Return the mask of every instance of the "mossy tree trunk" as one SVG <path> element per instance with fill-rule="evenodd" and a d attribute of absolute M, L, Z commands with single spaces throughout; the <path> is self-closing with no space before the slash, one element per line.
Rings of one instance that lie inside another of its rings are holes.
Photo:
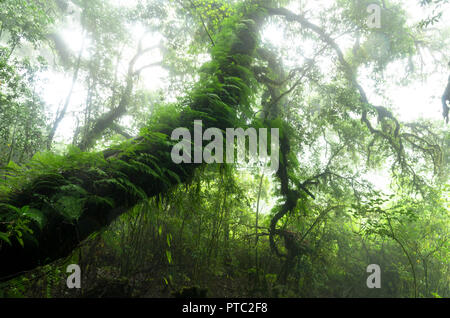
<path fill-rule="evenodd" d="M 108 225 L 116 218 L 142 200 L 166 193 L 172 186 L 189 181 L 198 165 L 190 164 L 176 165 L 171 159 L 171 152 L 174 142 L 170 140 L 171 132 L 178 127 L 186 127 L 193 131 L 194 120 L 203 120 L 204 129 L 211 127 L 223 128 L 236 126 L 237 119 L 248 110 L 253 79 L 249 70 L 257 44 L 258 30 L 264 16 L 260 10 L 253 8 L 245 13 L 245 18 L 240 20 L 236 17 L 231 18 L 224 25 L 223 31 L 217 35 L 212 54 L 212 61 L 206 66 L 199 82 L 191 94 L 187 105 L 181 108 L 178 114 L 159 118 L 159 122 L 140 136 L 115 149 L 111 149 L 99 154 L 78 153 L 59 158 L 56 164 L 46 166 L 40 173 L 19 171 L 12 172 L 19 181 L 12 189 L 0 196 L 0 232 L 9 233 L 11 244 L 0 240 L 0 280 L 6 280 L 26 271 L 69 255 L 79 243 L 93 233 Z M 32 230 L 32 234 L 19 227 L 19 220 L 28 220 L 27 226 Z M 22 231 L 21 240 L 14 236 L 15 230 Z"/>

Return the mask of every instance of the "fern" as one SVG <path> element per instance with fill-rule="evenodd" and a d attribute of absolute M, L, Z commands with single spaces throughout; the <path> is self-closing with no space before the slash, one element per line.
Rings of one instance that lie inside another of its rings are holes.
<path fill-rule="evenodd" d="M 133 165 L 136 171 L 141 172 L 145 174 L 155 176 L 153 177 L 159 178 L 160 176 L 160 174 L 159 174 L 149 166 L 139 161 L 135 160 L 131 160 L 131 162 Z"/>
<path fill-rule="evenodd" d="M 110 198 L 98 196 L 96 195 L 91 195 L 87 198 L 86 202 L 87 204 L 91 204 L 99 206 L 106 205 L 113 209 L 114 205 L 114 200 Z"/>

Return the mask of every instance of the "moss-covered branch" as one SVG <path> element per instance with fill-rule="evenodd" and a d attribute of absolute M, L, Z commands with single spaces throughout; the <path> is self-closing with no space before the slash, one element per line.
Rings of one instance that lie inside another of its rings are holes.
<path fill-rule="evenodd" d="M 3 280 L 70 254 L 77 245 L 91 234 L 108 225 L 117 217 L 145 198 L 164 194 L 169 188 L 180 183 L 189 181 L 197 165 L 175 165 L 170 156 L 173 143 L 169 137 L 175 128 L 186 127 L 192 130 L 194 119 L 202 120 L 205 128 L 214 127 L 222 128 L 236 126 L 238 117 L 249 112 L 253 79 L 249 70 L 257 44 L 259 26 L 265 16 L 260 10 L 247 7 L 243 20 L 237 17 L 229 18 L 215 40 L 216 44 L 212 51 L 212 61 L 205 65 L 201 78 L 185 105 L 170 106 L 151 120 L 148 128 L 143 130 L 140 137 L 127 142 L 108 151 L 96 154 L 73 151 L 66 156 L 40 155 L 25 167 L 10 166 L 4 169 L 0 194 L 0 231 L 6 239 L 0 240 L 0 276 Z"/>

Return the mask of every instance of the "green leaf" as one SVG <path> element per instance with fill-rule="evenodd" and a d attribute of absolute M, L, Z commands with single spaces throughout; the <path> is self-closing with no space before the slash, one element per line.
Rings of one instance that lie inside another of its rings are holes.
<path fill-rule="evenodd" d="M 22 215 L 34 221 L 39 225 L 40 229 L 42 229 L 45 223 L 46 219 L 44 214 L 40 210 L 27 208 L 23 213 Z"/>
<path fill-rule="evenodd" d="M 166 250 L 166 256 L 169 264 L 172 264 L 172 256 L 170 251 Z"/>
<path fill-rule="evenodd" d="M 19 214 L 21 213 L 21 210 L 18 208 L 9 204 L 1 203 L 0 204 L 0 208 L 3 207 L 4 207 Z"/>
<path fill-rule="evenodd" d="M 22 247 L 24 247 L 24 243 L 22 238 L 20 236 L 22 235 L 16 237 L 16 238 Z M 18 232 L 18 235 L 20 233 L 21 235 L 21 232 Z"/>
<path fill-rule="evenodd" d="M 0 240 L 2 240 L 6 242 L 11 246 L 12 245 L 10 239 L 9 241 L 9 237 L 7 233 L 1 232 L 0 233 Z"/>

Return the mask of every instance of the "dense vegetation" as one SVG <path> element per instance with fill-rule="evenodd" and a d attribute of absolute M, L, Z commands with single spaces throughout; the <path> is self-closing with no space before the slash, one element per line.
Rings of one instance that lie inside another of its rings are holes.
<path fill-rule="evenodd" d="M 149 0 L 141 1 L 63 0 L 42 1 L 0 0 L 0 297 L 171 297 L 194 285 L 207 297 L 450 297 L 449 230 L 449 161 L 450 131 L 441 116 L 403 120 L 389 88 L 416 85 L 437 76 L 442 84 L 435 91 L 422 94 L 442 94 L 447 86 L 450 30 L 443 17 L 449 1 L 414 1 L 421 17 L 411 19 L 404 1 L 342 0 L 328 1 L 247 0 Z M 171 158 L 173 129 L 185 127 L 194 132 L 194 120 L 201 120 L 205 128 L 279 128 L 279 170 L 271 174 L 261 162 L 242 164 L 175 164 Z M 46 75 L 54 78 L 63 75 L 69 86 L 57 106 L 48 97 L 62 95 L 43 80 Z M 67 289 L 67 265 L 79 264 L 82 275 L 82 289 Z M 368 264 L 380 265 L 382 289 L 369 289 L 366 284 Z M 382 18 L 379 28 L 369 25 L 367 8 L 376 2 Z M 436 110 L 448 112 L 446 99 L 434 98 Z M 68 29 L 80 35 L 80 41 L 68 37 Z M 155 73 L 162 74 L 158 84 L 154 84 Z"/>

